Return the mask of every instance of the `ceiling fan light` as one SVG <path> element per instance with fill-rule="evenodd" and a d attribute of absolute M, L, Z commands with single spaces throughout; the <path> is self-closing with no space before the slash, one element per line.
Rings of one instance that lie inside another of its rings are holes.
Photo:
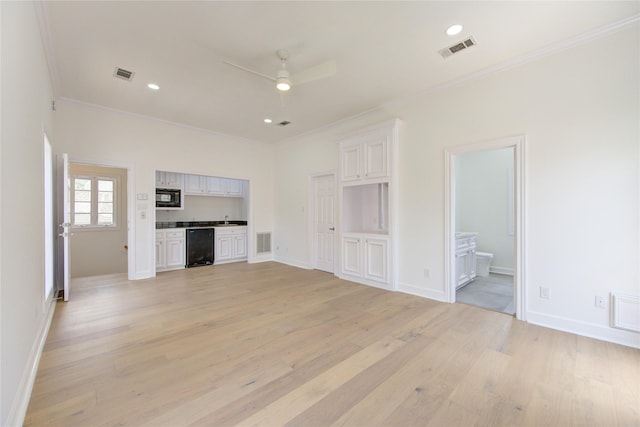
<path fill-rule="evenodd" d="M 276 79 L 276 88 L 281 91 L 286 91 L 290 90 L 291 86 L 289 79 L 285 78 L 280 78 L 280 77 Z"/>

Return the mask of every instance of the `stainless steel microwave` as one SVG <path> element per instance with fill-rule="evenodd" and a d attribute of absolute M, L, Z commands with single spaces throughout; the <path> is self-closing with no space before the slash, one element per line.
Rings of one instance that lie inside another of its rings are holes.
<path fill-rule="evenodd" d="M 156 188 L 156 208 L 181 208 L 181 204 L 182 200 L 181 195 L 181 190 L 171 189 L 166 189 Z"/>

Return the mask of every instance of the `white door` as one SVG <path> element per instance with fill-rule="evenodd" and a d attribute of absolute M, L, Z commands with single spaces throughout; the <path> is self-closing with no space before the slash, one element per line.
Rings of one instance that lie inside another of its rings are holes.
<path fill-rule="evenodd" d="M 69 249 L 71 219 L 70 186 L 68 154 L 64 153 L 58 157 L 58 180 L 57 184 L 59 205 L 58 206 L 59 231 L 58 236 L 57 250 L 56 277 L 58 281 L 58 289 L 62 283 L 63 293 L 64 302 L 69 300 Z"/>
<path fill-rule="evenodd" d="M 364 277 L 367 279 L 388 283 L 388 258 L 387 241 L 383 239 L 365 239 L 364 250 L 365 248 L 365 264 Z"/>
<path fill-rule="evenodd" d="M 335 215 L 336 207 L 335 180 L 334 175 L 325 175 L 323 176 L 314 177 L 313 181 L 314 201 L 314 215 L 313 224 L 314 235 L 313 239 L 314 249 L 314 268 L 324 271 L 334 273 L 335 235 L 335 228 L 336 224 Z"/>

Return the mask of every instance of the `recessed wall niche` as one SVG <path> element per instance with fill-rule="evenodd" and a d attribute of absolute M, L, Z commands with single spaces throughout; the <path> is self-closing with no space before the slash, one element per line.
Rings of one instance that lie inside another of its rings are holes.
<path fill-rule="evenodd" d="M 343 228 L 343 232 L 372 233 L 375 234 L 388 234 L 389 228 L 388 222 L 389 214 L 389 184 L 386 182 L 360 185 L 346 186 L 343 189 L 343 216 L 342 220 Z"/>

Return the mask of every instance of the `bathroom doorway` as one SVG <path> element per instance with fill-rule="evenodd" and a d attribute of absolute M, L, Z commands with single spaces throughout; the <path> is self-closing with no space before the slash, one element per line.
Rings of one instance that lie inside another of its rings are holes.
<path fill-rule="evenodd" d="M 447 220 L 446 235 L 447 273 L 446 288 L 450 302 L 462 302 L 513 315 L 524 321 L 523 242 L 523 193 L 524 137 L 514 137 L 500 140 L 453 148 L 446 151 L 447 183 Z"/>

